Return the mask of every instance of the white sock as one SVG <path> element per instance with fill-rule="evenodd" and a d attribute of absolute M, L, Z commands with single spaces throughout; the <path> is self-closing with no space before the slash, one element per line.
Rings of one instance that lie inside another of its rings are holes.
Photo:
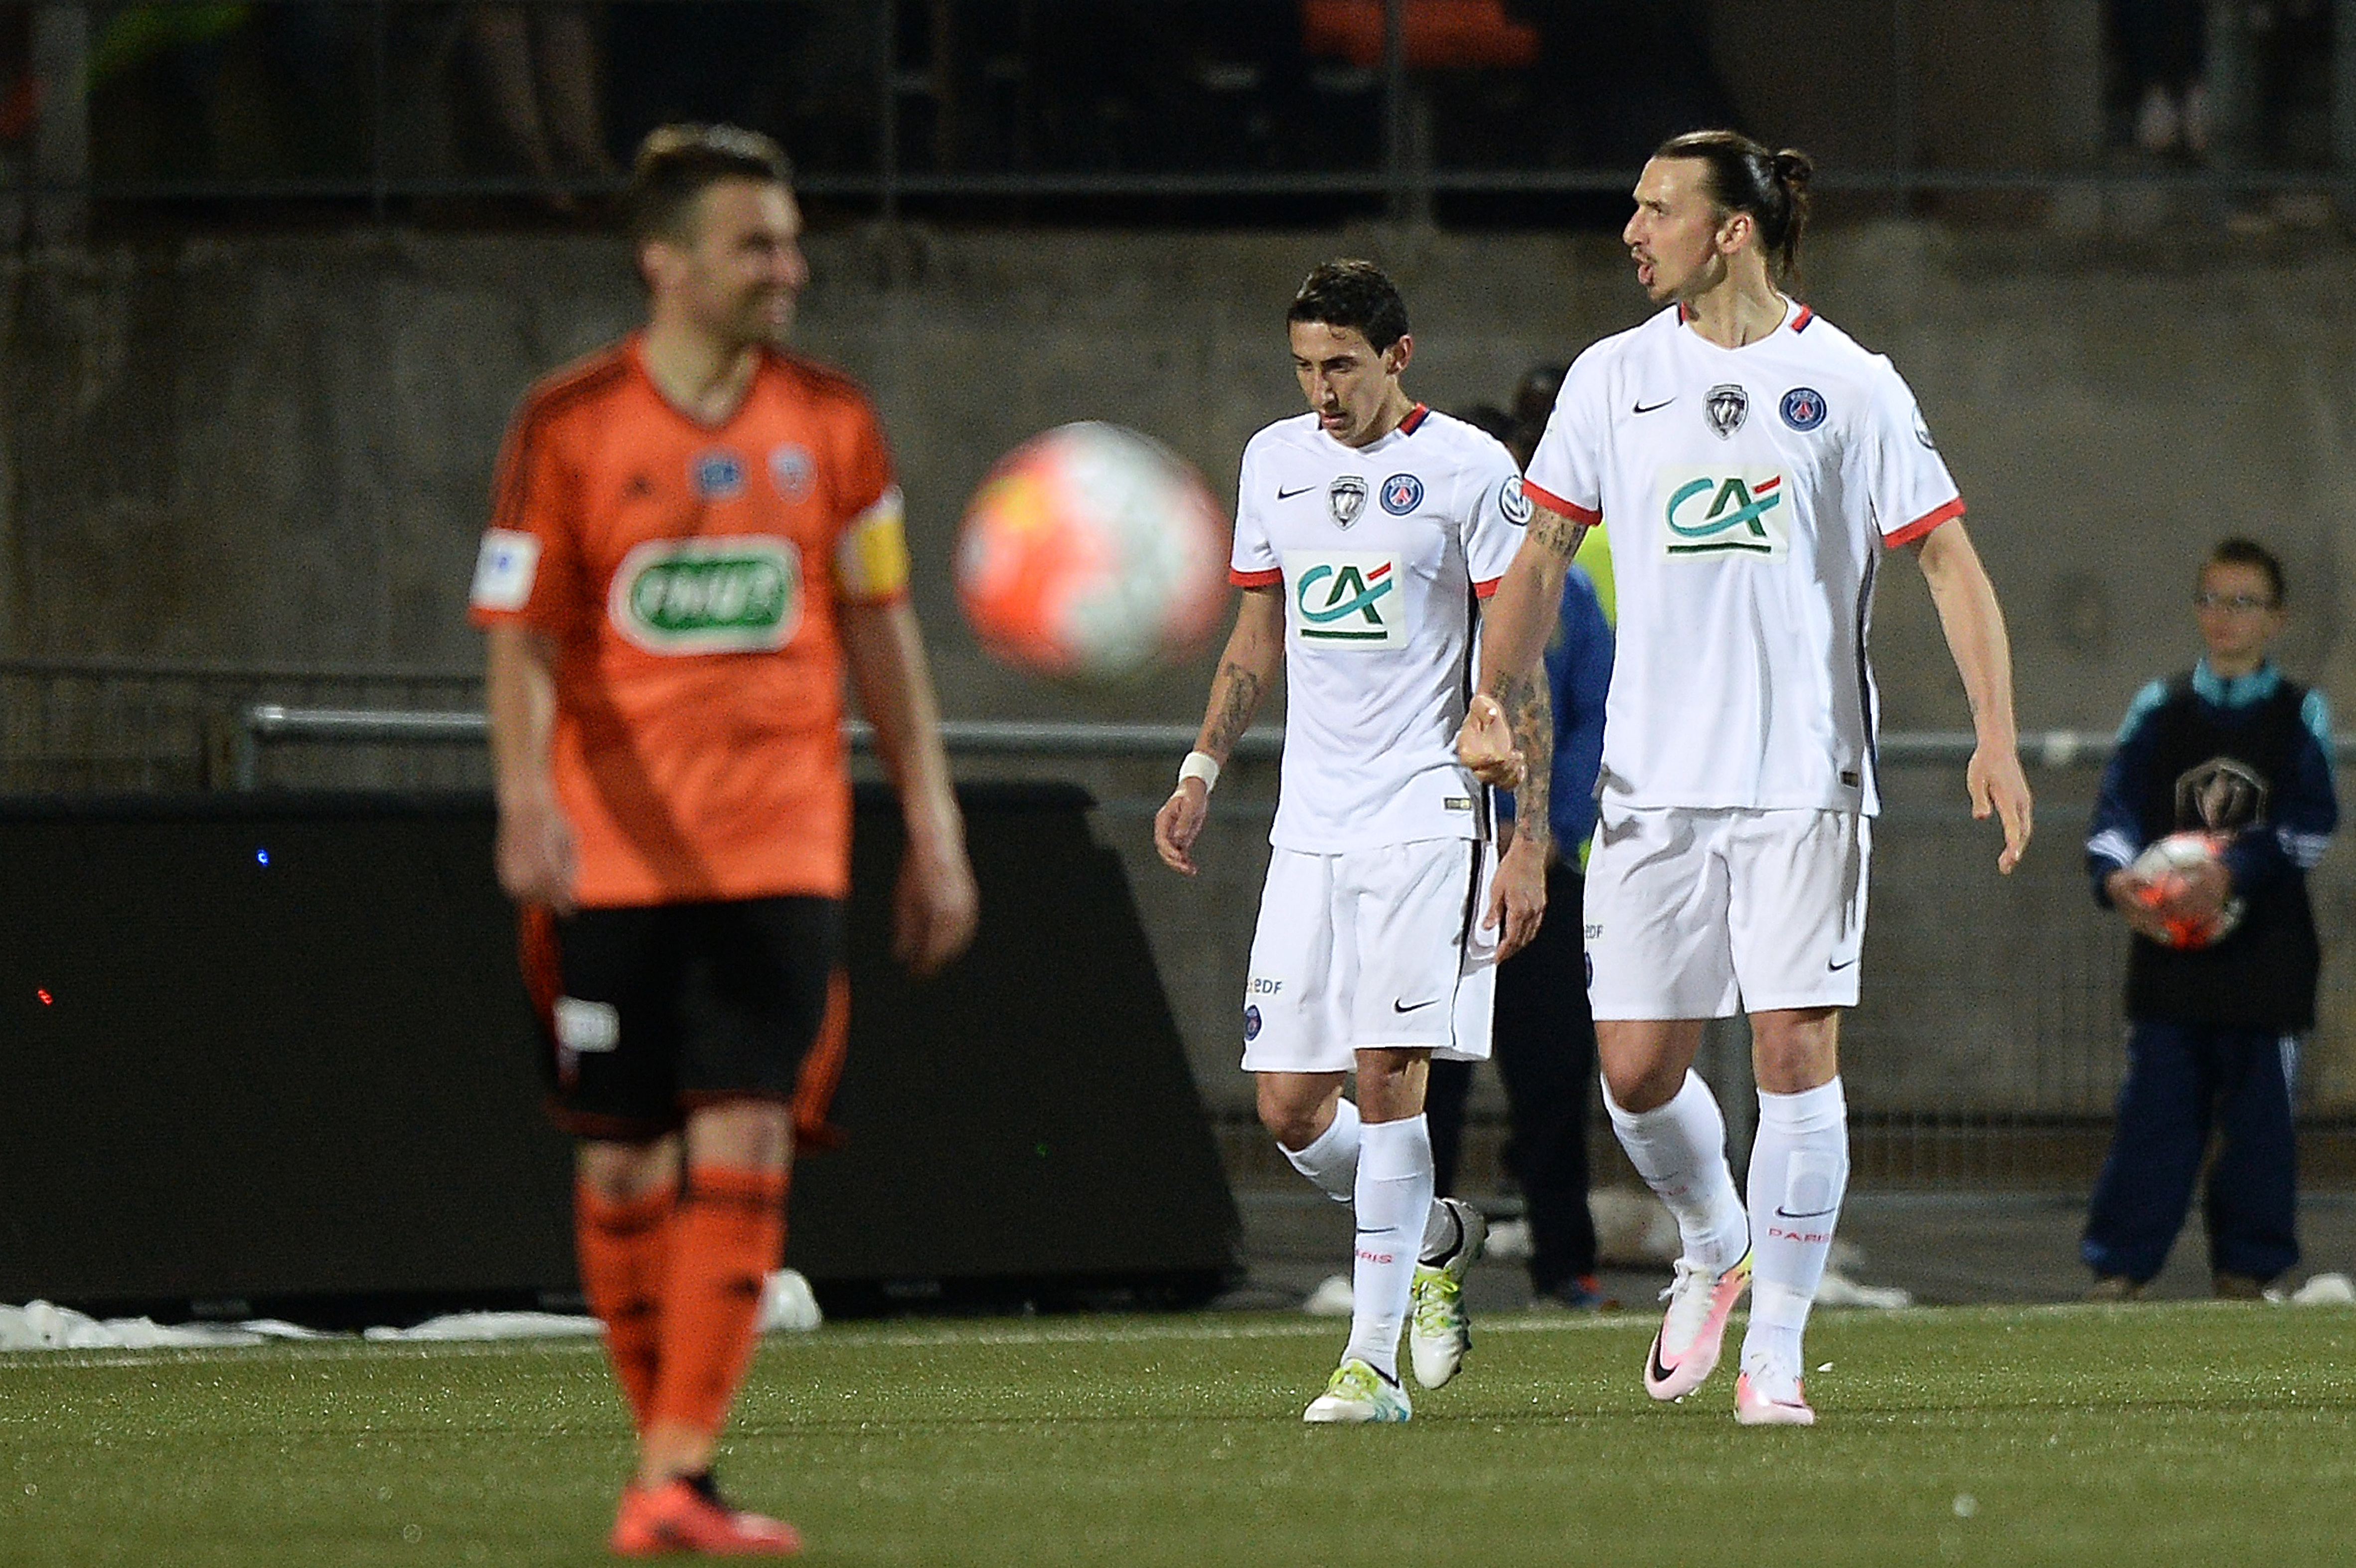
<path fill-rule="evenodd" d="M 1337 1099 L 1334 1119 L 1328 1128 L 1308 1145 L 1297 1151 L 1279 1145 L 1293 1166 L 1334 1201 L 1347 1204 L 1355 1201 L 1362 1134 L 1361 1118 L 1353 1101 L 1344 1097 Z"/>
<path fill-rule="evenodd" d="M 1772 1366 L 1795 1374 L 1802 1369 L 1802 1339 L 1812 1301 L 1826 1266 L 1849 1169 L 1845 1095 L 1837 1077 L 1823 1086 L 1791 1095 L 1759 1093 L 1760 1112 L 1749 1177 L 1750 1213 L 1754 1252 L 1751 1307 L 1741 1359 L 1742 1369 L 1755 1373 Z"/>
<path fill-rule="evenodd" d="M 1422 1115 L 1363 1126 L 1355 1206 L 1356 1230 L 1353 1279 L 1354 1303 L 1351 1333 L 1343 1359 L 1360 1359 L 1396 1381 L 1398 1342 L 1409 1305 L 1419 1238 L 1432 1205 L 1435 1179 L 1428 1123 Z"/>
<path fill-rule="evenodd" d="M 1667 1102 L 1649 1112 L 1630 1112 L 1612 1101 L 1607 1083 L 1603 1099 L 1617 1137 L 1636 1170 L 1677 1220 L 1686 1259 L 1718 1272 L 1737 1263 L 1751 1243 L 1746 1214 L 1727 1164 L 1723 1117 L 1707 1085 L 1690 1069 L 1679 1091 Z"/>

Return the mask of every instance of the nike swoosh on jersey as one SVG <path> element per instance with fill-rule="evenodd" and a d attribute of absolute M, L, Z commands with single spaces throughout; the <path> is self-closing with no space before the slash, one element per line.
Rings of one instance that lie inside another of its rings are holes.
<path fill-rule="evenodd" d="M 1854 966 L 1858 961 L 1856 957 L 1847 961 L 1837 962 L 1828 961 L 1827 967 L 1828 972 L 1837 972 Z"/>
<path fill-rule="evenodd" d="M 1436 997 L 1409 1005 L 1395 998 L 1394 1008 L 1396 1013 L 1403 1014 L 1409 1013 L 1435 1004 L 1440 999 Z"/>
<path fill-rule="evenodd" d="M 1310 492 L 1318 488 L 1312 484 L 1288 490 L 1280 487 L 1275 498 L 1280 501 Z"/>
<path fill-rule="evenodd" d="M 1676 402 L 1676 398 L 1673 397 L 1649 405 L 1638 401 L 1633 407 L 1633 413 L 1636 414 L 1644 414 L 1670 405 Z"/>

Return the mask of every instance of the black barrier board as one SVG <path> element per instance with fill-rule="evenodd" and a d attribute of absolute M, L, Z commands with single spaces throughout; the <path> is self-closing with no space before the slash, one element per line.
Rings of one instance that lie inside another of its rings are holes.
<path fill-rule="evenodd" d="M 570 1294 L 569 1150 L 540 1113 L 536 1037 L 516 972 L 513 917 L 491 878 L 492 811 L 481 797 L 241 796 L 0 801 L 0 1299 L 221 1311 L 352 1297 L 513 1304 Z M 1108 1286 L 1198 1297 L 1234 1270 L 1238 1221 L 1117 859 L 1088 832 L 1086 793 L 1056 786 L 963 789 L 985 914 L 975 950 L 935 982 L 913 985 L 887 961 L 897 813 L 883 792 L 862 790 L 857 836 L 851 1052 L 834 1113 L 850 1144 L 798 1167 L 787 1254 L 833 1306 L 1044 1295 Z"/>

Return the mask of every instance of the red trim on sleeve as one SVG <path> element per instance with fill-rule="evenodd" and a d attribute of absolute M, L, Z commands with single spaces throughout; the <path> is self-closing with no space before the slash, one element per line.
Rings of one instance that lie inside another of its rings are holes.
<path fill-rule="evenodd" d="M 1549 492 L 1524 478 L 1523 488 L 1526 495 L 1536 502 L 1585 525 L 1591 526 L 1601 521 L 1601 516 L 1600 510 L 1587 508 L 1569 501 Z"/>
<path fill-rule="evenodd" d="M 1483 601 L 1490 599 L 1496 592 L 1502 581 L 1501 577 L 1472 583 L 1472 588 L 1477 597 Z"/>
<path fill-rule="evenodd" d="M 1412 435 L 1427 418 L 1430 413 L 1429 406 L 1419 402 L 1401 421 L 1398 428 L 1401 435 Z"/>
<path fill-rule="evenodd" d="M 1884 537 L 1885 546 L 1893 548 L 1913 542 L 1928 534 L 1945 521 L 1963 515 L 1966 510 L 1965 500 L 1960 496 L 1933 510 L 1898 531 Z"/>
<path fill-rule="evenodd" d="M 1245 572 L 1231 567 L 1228 575 L 1230 583 L 1234 585 L 1246 588 L 1257 588 L 1275 585 L 1282 581 L 1281 568 L 1255 572 Z"/>
<path fill-rule="evenodd" d="M 1812 307 L 1803 303 L 1793 321 L 1790 329 L 1795 333 L 1802 332 L 1814 318 Z"/>

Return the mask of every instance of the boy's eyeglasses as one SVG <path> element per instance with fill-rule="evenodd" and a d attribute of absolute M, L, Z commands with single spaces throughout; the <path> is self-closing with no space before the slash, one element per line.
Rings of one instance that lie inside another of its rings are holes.
<path fill-rule="evenodd" d="M 2194 593 L 2192 602 L 2197 609 L 2225 609 L 2239 613 L 2273 609 L 2276 606 L 2272 598 L 2243 594 L 2227 595 L 2204 590 Z"/>

